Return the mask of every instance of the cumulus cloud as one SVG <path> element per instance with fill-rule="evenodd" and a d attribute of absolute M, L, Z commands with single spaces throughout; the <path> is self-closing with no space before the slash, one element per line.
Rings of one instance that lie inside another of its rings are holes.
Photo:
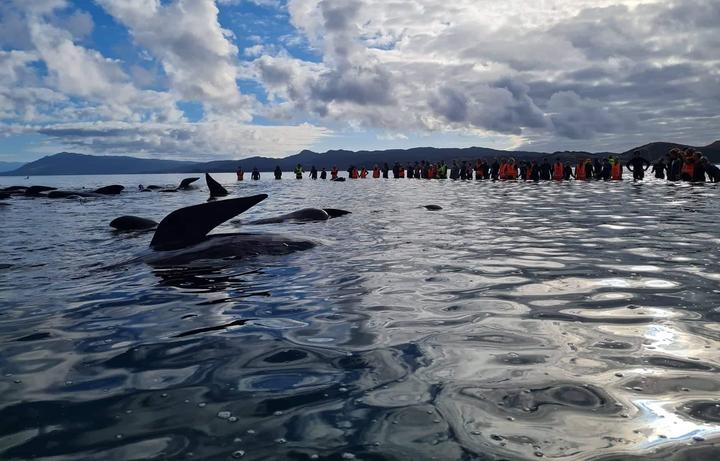
<path fill-rule="evenodd" d="M 329 133 L 320 126 L 379 133 L 388 139 L 401 139 L 409 133 L 451 133 L 506 140 L 512 147 L 615 149 L 662 138 L 699 143 L 716 136 L 720 93 L 720 4 L 715 0 L 407 0 L 158 0 L 95 0 L 128 34 L 132 43 L 122 44 L 142 58 L 128 63 L 92 48 L 96 21 L 79 3 L 62 0 L 8 0 L 0 4 L 0 117 L 7 127 L 40 133 L 59 143 L 87 151 L 174 155 L 241 155 L 258 152 L 270 154 L 308 147 Z M 245 7 L 252 2 L 252 9 L 269 11 L 266 21 L 286 21 L 272 41 L 272 30 L 262 37 L 232 23 L 220 10 Z M 197 123 L 191 123 L 179 107 L 202 107 Z M 278 125 L 253 127 L 253 120 L 262 119 Z"/>
<path fill-rule="evenodd" d="M 629 136 L 630 130 L 646 132 L 648 139 L 660 136 L 678 121 L 672 115 L 678 104 L 695 106 L 698 124 L 718 110 L 718 49 L 718 35 L 710 32 L 717 23 L 720 7 L 712 0 L 565 0 L 525 1 L 462 0 L 454 2 L 431 0 L 388 2 L 380 0 L 291 0 L 287 6 L 293 23 L 310 45 L 322 52 L 321 68 L 312 70 L 301 60 L 288 56 L 259 57 L 255 62 L 258 77 L 279 99 L 276 109 L 299 112 L 309 111 L 321 118 L 385 130 L 471 130 L 523 136 L 529 141 L 561 144 L 581 139 L 591 141 L 607 134 Z"/>
<path fill-rule="evenodd" d="M 231 33 L 221 27 L 218 21 L 218 10 L 214 0 L 177 0 L 166 5 L 157 0 L 122 2 L 111 0 L 98 0 L 101 5 L 119 21 L 128 27 L 136 43 L 147 50 L 160 61 L 169 79 L 171 87 L 181 99 L 199 101 L 206 104 L 208 111 L 219 111 L 225 114 L 232 112 L 234 116 L 247 121 L 252 118 L 248 110 L 251 99 L 241 94 L 236 85 L 238 73 L 234 60 L 239 51 L 231 41 Z"/>

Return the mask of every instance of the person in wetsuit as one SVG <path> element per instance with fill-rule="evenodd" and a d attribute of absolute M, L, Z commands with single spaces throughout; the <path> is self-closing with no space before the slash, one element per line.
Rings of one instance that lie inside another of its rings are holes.
<path fill-rule="evenodd" d="M 542 180 L 550 180 L 552 176 L 552 168 L 547 158 L 545 158 L 539 166 L 539 179 Z"/>
<path fill-rule="evenodd" d="M 276 180 L 280 180 L 282 177 L 282 171 L 279 165 L 277 165 L 274 171 L 274 176 Z"/>
<path fill-rule="evenodd" d="M 670 150 L 670 154 L 671 160 L 668 165 L 668 181 L 679 181 L 681 178 L 681 174 L 683 163 L 683 158 L 682 153 L 679 149 L 675 148 Z"/>
<path fill-rule="evenodd" d="M 260 178 L 260 173 L 257 167 L 254 167 L 251 174 L 251 179 L 254 180 L 259 180 Z"/>
<path fill-rule="evenodd" d="M 387 162 L 384 162 L 382 169 L 382 176 L 384 179 L 388 179 L 389 175 L 389 170 L 390 170 L 389 166 Z"/>
<path fill-rule="evenodd" d="M 413 165 L 410 163 L 408 163 L 406 170 L 406 174 L 408 179 L 413 179 L 414 177 L 414 173 L 415 169 Z"/>
<path fill-rule="evenodd" d="M 317 180 L 318 174 L 316 167 L 313 165 L 310 172 L 311 179 L 316 180 Z"/>
<path fill-rule="evenodd" d="M 490 178 L 493 180 L 497 180 L 499 179 L 500 171 L 500 164 L 497 158 L 494 158 L 492 164 L 490 164 L 489 170 Z"/>
<path fill-rule="evenodd" d="M 594 178 L 595 180 L 599 180 L 603 179 L 603 164 L 600 159 L 596 158 L 593 162 L 593 172 Z"/>
<path fill-rule="evenodd" d="M 625 167 L 632 172 L 634 180 L 644 180 L 645 171 L 651 166 L 650 162 L 646 159 L 642 157 L 640 151 L 635 151 L 632 158 Z"/>
<path fill-rule="evenodd" d="M 664 159 L 661 157 L 653 164 L 652 168 L 651 173 L 654 173 L 654 177 L 658 179 L 665 179 L 665 174 L 668 167 L 667 166 Z"/>
<path fill-rule="evenodd" d="M 602 164 L 601 171 L 601 175 L 600 175 L 602 180 L 608 181 L 611 179 L 612 173 L 612 166 L 609 160 L 607 159 L 603 159 Z"/>
<path fill-rule="evenodd" d="M 392 169 L 393 177 L 394 179 L 398 179 L 399 178 L 400 166 L 398 162 L 395 162 Z"/>
<path fill-rule="evenodd" d="M 302 165 L 298 163 L 294 171 L 296 179 L 301 180 L 304 172 Z"/>
<path fill-rule="evenodd" d="M 573 172 L 573 168 L 567 161 L 564 165 L 563 170 L 563 179 L 566 180 L 570 180 L 571 178 L 575 178 L 575 176 Z"/>
<path fill-rule="evenodd" d="M 720 182 L 720 168 L 710 162 L 707 158 L 703 157 L 701 160 L 701 163 L 710 181 L 711 182 L 716 183 Z"/>
<path fill-rule="evenodd" d="M 458 166 L 456 161 L 453 161 L 452 166 L 450 170 L 450 178 L 451 180 L 455 180 L 459 179 L 460 175 L 459 166 Z"/>
<path fill-rule="evenodd" d="M 323 167 L 320 174 L 320 179 L 322 180 L 326 180 L 327 178 L 327 172 L 325 168 L 326 167 Z"/>
<path fill-rule="evenodd" d="M 540 180 L 540 168 L 536 161 L 534 160 L 533 159 L 528 167 L 529 169 L 529 173 L 528 177 L 530 181 L 531 180 L 537 182 Z"/>

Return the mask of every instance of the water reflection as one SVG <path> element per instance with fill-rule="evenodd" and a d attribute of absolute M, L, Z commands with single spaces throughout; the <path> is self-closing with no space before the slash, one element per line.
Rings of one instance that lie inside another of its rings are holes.
<path fill-rule="evenodd" d="M 112 199 L 48 204 L 41 199 L 13 201 L 12 209 L 3 211 L 0 330 L 1 348 L 0 458 L 7 459 L 433 459 L 562 459 L 566 460 L 715 459 L 720 453 L 714 446 L 720 430 L 719 325 L 717 187 L 695 188 L 649 181 L 642 184 L 518 184 L 366 180 L 340 184 L 304 181 L 238 183 L 219 175 L 233 194 L 269 193 L 270 199 L 242 219 L 262 218 L 304 207 L 342 207 L 354 214 L 329 222 L 300 226 L 278 225 L 267 231 L 305 233 L 326 243 L 311 250 L 284 256 L 219 261 L 154 268 L 132 260 L 145 248 L 152 234 L 115 235 L 106 224 L 120 213 L 159 219 L 171 209 L 205 200 L 206 190 L 167 195 L 131 192 Z M 126 178 L 110 182 L 175 184 L 178 178 Z M 421 206 L 438 203 L 444 209 L 430 213 Z M 243 224 L 231 223 L 218 231 L 235 231 Z"/>

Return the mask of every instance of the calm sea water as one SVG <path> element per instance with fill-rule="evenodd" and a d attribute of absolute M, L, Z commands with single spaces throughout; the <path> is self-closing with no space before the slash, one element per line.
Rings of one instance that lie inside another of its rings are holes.
<path fill-rule="evenodd" d="M 129 190 L 118 197 L 79 200 L 15 199 L 0 210 L 0 458 L 9 460 L 288 459 L 644 460 L 649 459 L 708 460 L 720 458 L 720 268 L 719 189 L 714 185 L 693 186 L 660 182 L 525 184 L 370 179 L 343 183 L 288 179 L 276 183 L 266 174 L 262 181 L 235 183 L 233 175 L 215 175 L 235 196 L 268 193 L 271 197 L 239 218 L 246 221 L 313 206 L 352 210 L 352 215 L 322 223 L 265 226 L 257 232 L 279 232 L 323 241 L 317 248 L 288 256 L 205 262 L 159 269 L 139 262 L 117 266 L 146 250 L 153 233 L 115 234 L 107 225 L 116 216 L 131 214 L 158 220 L 178 207 L 205 202 L 207 188 L 171 194 L 136 192 L 137 184 L 175 185 L 180 175 L 19 178 L 0 178 L 0 186 L 29 183 L 72 187 L 124 184 Z M 243 229 L 236 221 L 220 227 L 219 232 Z M 438 203 L 444 210 L 431 213 L 420 206 Z"/>

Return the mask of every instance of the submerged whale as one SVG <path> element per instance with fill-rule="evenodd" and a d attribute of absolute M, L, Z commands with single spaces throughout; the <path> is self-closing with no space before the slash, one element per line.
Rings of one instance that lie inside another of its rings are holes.
<path fill-rule="evenodd" d="M 352 213 L 348 211 L 337 209 L 329 209 L 307 208 L 290 213 L 282 215 L 276 217 L 268 218 L 252 221 L 246 224 L 256 225 L 291 222 L 301 223 L 308 222 L 323 221 Z"/>

